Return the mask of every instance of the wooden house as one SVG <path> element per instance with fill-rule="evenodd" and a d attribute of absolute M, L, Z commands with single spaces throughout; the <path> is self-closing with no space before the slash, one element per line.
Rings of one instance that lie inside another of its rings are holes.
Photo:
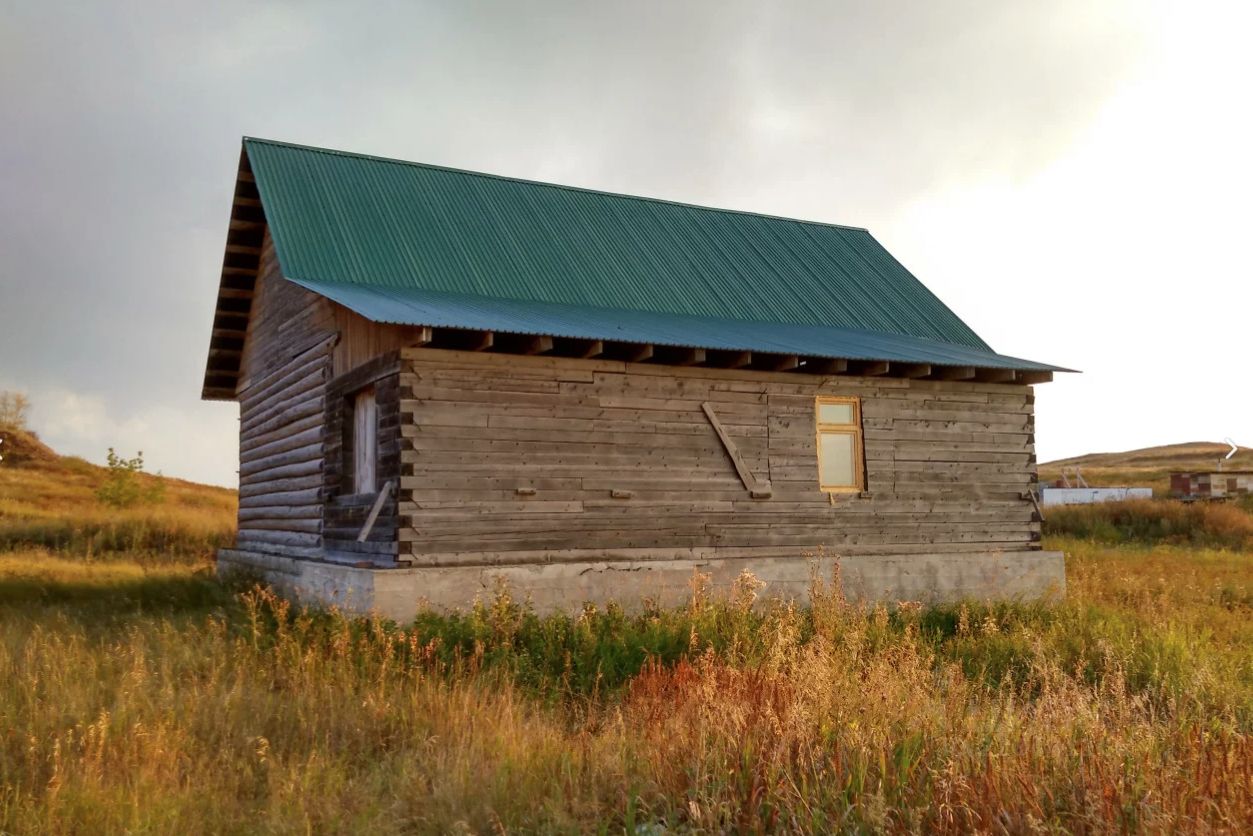
<path fill-rule="evenodd" d="M 542 608 L 576 609 L 586 601 L 677 598 L 698 569 L 723 584 L 747 569 L 771 585 L 766 594 L 803 595 L 813 566 L 826 573 L 838 557 L 847 593 L 894 600 L 1037 596 L 1064 584 L 1061 555 L 1040 551 L 1040 518 L 1030 493 L 1036 482 L 1032 385 L 1051 379 L 1055 367 L 997 354 L 863 229 L 687 205 L 247 138 L 240 159 L 202 396 L 240 403 L 240 505 L 237 543 L 220 554 L 221 567 L 251 566 L 297 596 L 406 617 L 420 605 L 463 606 L 502 577 Z"/>

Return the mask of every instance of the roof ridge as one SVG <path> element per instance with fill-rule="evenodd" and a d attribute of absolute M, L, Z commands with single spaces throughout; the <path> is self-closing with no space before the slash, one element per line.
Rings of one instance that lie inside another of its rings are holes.
<path fill-rule="evenodd" d="M 748 216 L 842 230 L 870 233 L 868 228 L 836 223 L 715 206 L 564 184 L 442 165 L 301 144 L 244 135 L 241 141 L 246 145 L 251 142 L 337 156 L 360 159 L 491 179 L 597 195 L 615 197 L 657 204 L 663 204 L 705 211 Z"/>

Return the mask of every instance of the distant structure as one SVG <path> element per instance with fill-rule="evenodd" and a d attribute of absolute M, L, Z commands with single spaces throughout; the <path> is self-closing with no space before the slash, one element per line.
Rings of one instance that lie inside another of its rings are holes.
<path fill-rule="evenodd" d="M 1186 500 L 1207 499 L 1223 499 L 1253 493 L 1253 471 L 1215 471 L 1202 472 L 1175 472 L 1171 474 L 1170 491 L 1172 496 Z"/>
<path fill-rule="evenodd" d="M 1142 487 L 1060 487 L 1046 486 L 1041 489 L 1041 504 L 1045 506 L 1084 504 L 1095 504 L 1133 499 L 1152 499 L 1152 488 Z"/>
<path fill-rule="evenodd" d="M 746 569 L 768 583 L 766 594 L 802 598 L 809 584 L 810 554 L 823 554 L 822 573 L 838 555 L 847 594 L 890 601 L 1039 596 L 1064 584 L 1062 555 L 1040 549 L 1032 385 L 1050 380 L 1056 367 L 997 354 L 864 230 L 693 206 L 245 138 L 238 171 L 202 396 L 240 404 L 240 504 L 237 542 L 218 556 L 221 568 L 249 567 L 297 597 L 408 619 L 421 606 L 464 607 L 502 578 L 541 609 L 577 610 L 586 602 L 681 599 L 695 570 L 725 585 Z"/>
<path fill-rule="evenodd" d="M 1041 505 L 1048 506 L 1087 504 L 1094 504 L 1132 499 L 1152 499 L 1152 489 L 1145 487 L 1094 487 L 1088 484 L 1082 473 L 1081 467 L 1075 466 L 1074 471 L 1073 483 L 1065 468 L 1061 469 L 1060 478 L 1051 486 L 1043 486 L 1040 491 Z"/>

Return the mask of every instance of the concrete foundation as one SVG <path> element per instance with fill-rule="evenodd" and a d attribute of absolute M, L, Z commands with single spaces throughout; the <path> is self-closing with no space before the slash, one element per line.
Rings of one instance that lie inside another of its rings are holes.
<path fill-rule="evenodd" d="M 576 612 L 589 602 L 602 607 L 613 600 L 631 609 L 647 598 L 664 607 L 683 603 L 690 594 L 694 571 L 709 575 L 713 594 L 724 592 L 745 569 L 766 583 L 760 597 L 806 602 L 813 573 L 828 581 L 834 576 L 836 558 L 745 558 L 595 562 L 471 567 L 365 568 L 237 550 L 221 550 L 218 559 L 219 574 L 242 571 L 259 574 L 282 593 L 301 603 L 337 607 L 353 615 L 374 613 L 405 623 L 423 609 L 465 610 L 477 599 L 489 601 L 502 581 L 518 599 L 528 599 L 538 612 Z M 1064 559 L 1061 552 L 1020 551 L 917 555 L 881 555 L 838 558 L 843 593 L 851 600 L 938 603 L 962 600 L 1034 600 L 1065 595 Z"/>

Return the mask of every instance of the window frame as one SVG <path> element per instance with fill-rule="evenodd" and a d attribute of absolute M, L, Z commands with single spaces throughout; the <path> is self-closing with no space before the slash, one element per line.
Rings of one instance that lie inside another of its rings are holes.
<path fill-rule="evenodd" d="M 818 470 L 818 483 L 821 491 L 830 494 L 863 493 L 865 489 L 864 436 L 863 430 L 860 398 L 856 396 L 838 396 L 820 395 L 815 397 L 814 409 L 815 427 L 815 457 Z M 823 485 L 822 480 L 822 439 L 824 434 L 850 435 L 853 439 L 853 467 L 854 485 Z M 832 405 L 847 405 L 852 407 L 852 422 L 845 425 L 821 421 L 821 406 Z"/>

